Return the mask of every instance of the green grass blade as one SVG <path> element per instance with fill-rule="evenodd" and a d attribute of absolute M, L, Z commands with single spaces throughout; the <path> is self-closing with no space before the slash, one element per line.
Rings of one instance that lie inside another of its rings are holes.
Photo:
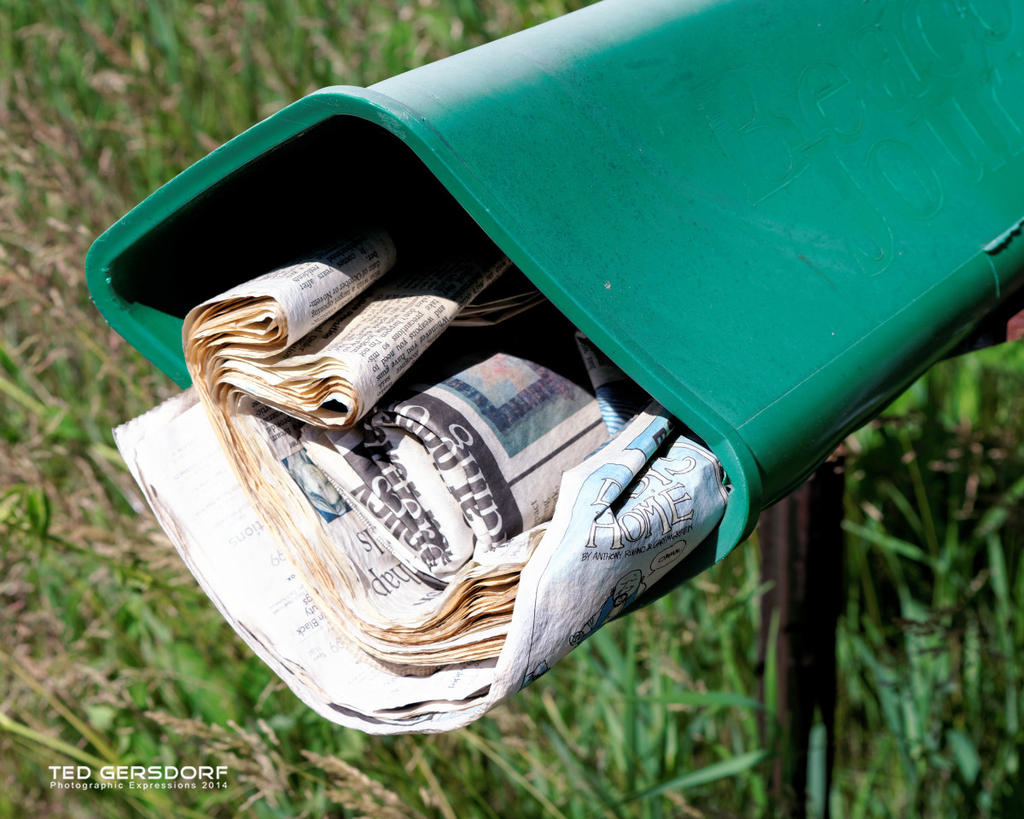
<path fill-rule="evenodd" d="M 628 797 L 623 801 L 627 803 L 650 798 L 671 790 L 683 791 L 725 778 L 738 776 L 754 768 L 771 755 L 767 750 L 758 750 L 745 753 L 672 778 Z"/>

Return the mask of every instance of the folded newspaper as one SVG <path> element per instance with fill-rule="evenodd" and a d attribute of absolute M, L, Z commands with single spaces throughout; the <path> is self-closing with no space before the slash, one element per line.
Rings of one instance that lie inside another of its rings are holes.
<path fill-rule="evenodd" d="M 625 611 L 709 535 L 723 514 L 727 496 L 719 461 L 577 333 L 581 379 L 564 370 L 537 293 L 514 285 L 509 262 L 491 246 L 408 265 L 398 261 L 394 241 L 384 230 L 370 230 L 231 290 L 193 309 L 186 318 L 183 341 L 193 387 L 114 431 L 118 447 L 159 521 L 205 592 L 246 643 L 315 711 L 336 723 L 374 733 L 435 732 L 464 726 L 541 675 L 601 625 Z"/>

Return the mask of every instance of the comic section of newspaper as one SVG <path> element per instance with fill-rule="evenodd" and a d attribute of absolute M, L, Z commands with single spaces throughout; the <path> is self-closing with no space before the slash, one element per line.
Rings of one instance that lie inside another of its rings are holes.
<path fill-rule="evenodd" d="M 520 577 L 519 596 L 506 644 L 520 647 L 518 651 L 502 652 L 491 697 L 495 702 L 533 681 L 609 620 L 624 612 L 646 590 L 653 587 L 711 533 L 722 517 L 728 499 L 720 463 L 711 452 L 672 429 L 677 422 L 654 401 L 598 453 L 565 474 L 554 518 Z"/>

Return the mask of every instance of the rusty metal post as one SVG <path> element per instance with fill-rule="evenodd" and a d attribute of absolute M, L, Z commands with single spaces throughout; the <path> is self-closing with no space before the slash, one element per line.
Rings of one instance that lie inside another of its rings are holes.
<path fill-rule="evenodd" d="M 800 488 L 762 513 L 759 526 L 763 581 L 772 585 L 762 598 L 759 673 L 762 700 L 771 623 L 777 616 L 778 628 L 775 655 L 776 702 L 766 704 L 782 735 L 772 775 L 772 791 L 782 815 L 804 817 L 806 812 L 807 763 L 810 735 L 816 709 L 820 712 L 827 738 L 826 793 L 830 783 L 834 758 L 834 716 L 836 700 L 835 629 L 844 600 L 842 576 L 843 558 L 843 535 L 842 531 L 844 479 L 842 456 L 834 456 L 814 473 Z M 767 738 L 769 725 L 762 725 L 762 734 Z"/>

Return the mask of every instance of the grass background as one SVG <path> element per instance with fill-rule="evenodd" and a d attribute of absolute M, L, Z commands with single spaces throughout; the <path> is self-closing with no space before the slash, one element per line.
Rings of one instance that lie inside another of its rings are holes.
<path fill-rule="evenodd" d="M 0 816 L 232 815 L 244 809 L 257 816 L 346 815 L 395 816 L 719 816 L 772 814 L 768 778 L 774 744 L 759 737 L 755 671 L 759 596 L 756 538 L 702 577 L 631 618 L 607 627 L 531 688 L 469 729 L 435 737 L 374 738 L 333 726 L 305 709 L 245 648 L 200 593 L 141 503 L 112 444 L 110 428 L 174 392 L 172 385 L 106 327 L 87 299 L 82 265 L 90 241 L 141 198 L 217 145 L 306 92 L 336 82 L 362 85 L 563 13 L 579 0 L 252 1 L 0 0 Z M 1020 501 L 1024 493 L 1024 352 L 1006 346 L 942 364 L 849 443 L 845 612 L 839 624 L 838 765 L 831 793 L 814 786 L 824 755 L 811 754 L 813 813 L 828 801 L 837 817 L 1012 815 L 1024 797 L 1020 764 L 1024 621 L 1015 603 L 1024 596 Z M 84 764 L 228 764 L 232 781 L 226 790 L 145 794 L 53 791 L 47 765 Z"/>

